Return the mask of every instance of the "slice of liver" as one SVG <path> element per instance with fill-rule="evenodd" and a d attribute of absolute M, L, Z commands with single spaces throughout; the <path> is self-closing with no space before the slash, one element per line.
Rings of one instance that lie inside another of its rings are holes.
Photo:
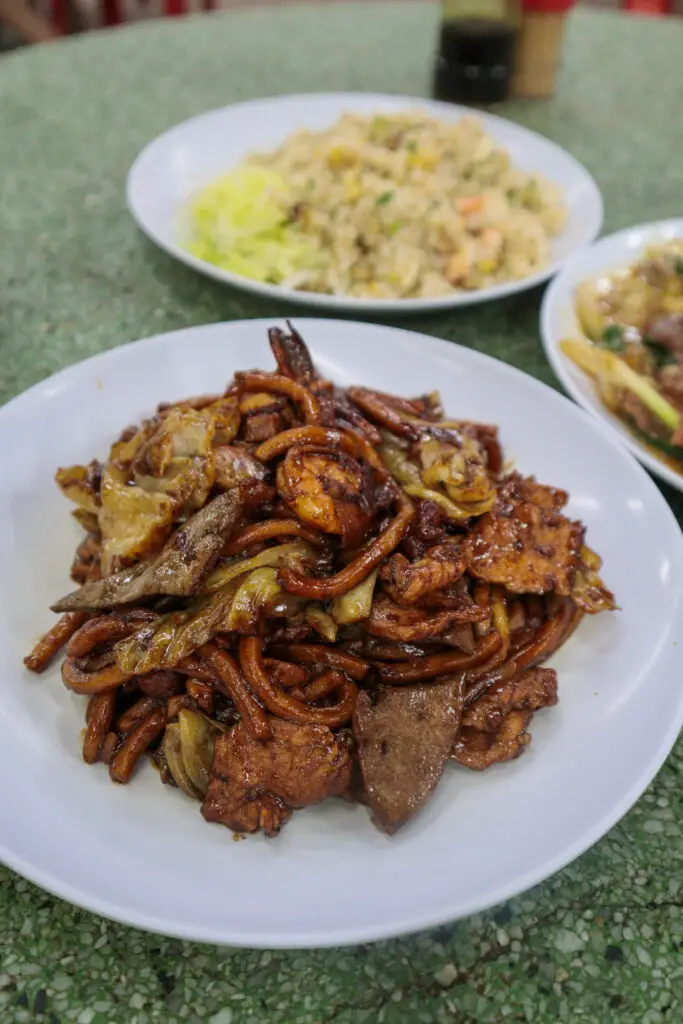
<path fill-rule="evenodd" d="M 374 821 L 384 832 L 393 833 L 421 809 L 439 781 L 456 739 L 462 714 L 462 676 L 452 676 L 445 680 L 408 686 L 384 687 L 375 692 L 361 691 L 358 696 L 353 723 L 363 779 Z"/>

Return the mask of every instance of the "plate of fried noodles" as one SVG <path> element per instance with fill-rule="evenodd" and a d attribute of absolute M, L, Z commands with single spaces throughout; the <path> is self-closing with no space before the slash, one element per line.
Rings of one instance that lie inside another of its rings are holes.
<path fill-rule="evenodd" d="M 680 727 L 682 536 L 666 503 L 643 470 L 594 419 L 540 383 L 495 360 L 446 342 L 386 327 L 305 319 L 214 324 L 163 335 L 89 359 L 32 388 L 0 411 L 3 445 L 0 761 L 7 783 L 0 807 L 0 847 L 6 864 L 67 900 L 127 923 L 186 938 L 251 946 L 307 946 L 367 941 L 439 924 L 496 903 L 547 877 L 595 842 L 635 801 L 661 765 Z"/>
<path fill-rule="evenodd" d="M 346 311 L 407 312 L 462 306 L 508 295 L 547 280 L 569 256 L 596 237 L 602 221 L 602 196 L 588 171 L 563 149 L 529 130 L 495 116 L 422 99 L 351 93 L 290 96 L 251 101 L 212 111 L 170 129 L 143 149 L 130 171 L 127 188 L 129 209 L 142 230 L 163 249 L 192 267 L 222 281 L 270 297 Z"/>

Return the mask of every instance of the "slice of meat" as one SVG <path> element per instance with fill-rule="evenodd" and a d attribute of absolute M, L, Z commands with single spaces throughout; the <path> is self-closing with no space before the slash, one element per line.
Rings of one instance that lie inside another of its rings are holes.
<path fill-rule="evenodd" d="M 451 585 L 462 576 L 465 570 L 465 562 L 458 546 L 451 544 L 440 544 L 428 549 L 424 557 L 411 563 L 405 556 L 399 553 L 394 554 L 382 569 L 380 575 L 388 592 L 395 601 L 401 604 L 413 605 L 427 594 Z"/>
<path fill-rule="evenodd" d="M 581 611 L 590 614 L 596 614 L 606 610 L 612 611 L 617 609 L 615 598 L 614 594 L 606 587 L 597 571 L 601 565 L 601 561 L 595 553 L 584 547 L 582 553 L 582 558 L 576 575 L 572 592 L 572 598 Z"/>
<path fill-rule="evenodd" d="M 352 762 L 348 748 L 325 725 L 300 725 L 269 716 L 272 739 L 265 742 L 252 739 L 241 721 L 216 740 L 211 779 L 202 808 L 205 820 L 223 824 L 236 832 L 252 832 L 262 829 L 270 836 L 275 835 L 290 816 L 292 809 L 313 805 L 333 796 L 342 796 L 351 784 Z"/>
<path fill-rule="evenodd" d="M 498 489 L 498 496 L 496 510 L 501 511 L 508 505 L 515 505 L 525 501 L 546 509 L 559 511 L 568 504 L 569 496 L 566 491 L 539 483 L 534 477 L 524 477 L 517 472 L 512 472 L 504 479 Z"/>
<path fill-rule="evenodd" d="M 552 590 L 563 596 L 571 595 L 583 543 L 585 529 L 580 522 L 574 522 L 557 512 L 523 501 L 500 512 L 495 510 L 483 516 L 463 542 L 463 551 L 471 574 L 487 582 L 501 584 L 514 593 L 546 593 Z"/>
<path fill-rule="evenodd" d="M 244 439 L 251 443 L 260 443 L 269 439 L 285 429 L 286 424 L 281 413 L 277 411 L 273 412 L 261 412 L 250 415 L 245 418 L 243 430 Z"/>
<path fill-rule="evenodd" d="M 509 712 L 503 720 L 499 729 L 493 733 L 470 727 L 463 727 L 460 731 L 452 756 L 460 764 L 471 769 L 481 771 L 496 763 L 511 760 L 521 755 L 531 740 L 531 736 L 525 731 L 534 712 L 519 710 Z"/>
<path fill-rule="evenodd" d="M 192 595 L 219 555 L 230 532 L 235 528 L 241 513 L 241 500 L 237 489 L 216 498 L 193 516 L 176 531 L 159 554 L 133 567 L 88 584 L 58 601 L 52 608 L 56 611 L 66 611 L 110 608 L 162 594 L 181 596 Z"/>
<path fill-rule="evenodd" d="M 557 675 L 554 669 L 538 668 L 523 673 L 519 678 L 495 684 L 466 710 L 463 719 L 463 726 L 495 733 L 501 726 L 506 715 L 512 710 L 525 710 L 532 711 L 557 704 Z"/>
<path fill-rule="evenodd" d="M 458 610 L 461 614 L 461 621 L 467 621 L 471 622 L 488 620 L 490 616 L 490 608 L 474 601 L 469 592 L 468 583 L 465 578 L 461 578 L 446 588 L 425 595 L 419 603 L 422 607 L 426 608 Z"/>
<path fill-rule="evenodd" d="M 664 440 L 669 437 L 669 430 L 658 417 L 654 415 L 641 399 L 628 389 L 619 389 L 617 393 L 619 397 L 615 400 L 615 404 L 628 421 L 638 430 L 642 432 Z"/>
<path fill-rule="evenodd" d="M 251 455 L 247 449 L 236 445 L 219 445 L 214 448 L 215 486 L 225 490 L 229 490 L 234 487 L 258 484 L 265 480 L 267 473 L 266 467 Z"/>
<path fill-rule="evenodd" d="M 373 601 L 370 617 L 364 624 L 365 631 L 372 636 L 402 642 L 417 642 L 436 638 L 455 622 L 471 622 L 469 609 L 460 610 L 456 609 L 427 612 L 425 608 L 400 606 L 386 596 L 381 596 Z"/>
<path fill-rule="evenodd" d="M 668 349 L 678 358 L 683 358 L 683 313 L 674 313 L 661 316 L 648 325 L 646 332 L 648 339 Z"/>
<path fill-rule="evenodd" d="M 427 550 L 445 539 L 447 535 L 443 525 L 444 515 L 442 510 L 438 504 L 431 500 L 416 499 L 415 502 L 416 514 L 402 543 L 402 548 L 411 559 L 421 558 Z"/>
<path fill-rule="evenodd" d="M 463 676 L 452 676 L 437 682 L 407 686 L 382 688 L 375 695 L 363 690 L 358 696 L 353 722 L 363 780 L 374 822 L 385 832 L 393 833 L 421 809 L 438 783 L 455 742 L 461 720 L 463 699 Z"/>
<path fill-rule="evenodd" d="M 679 408 L 683 406 L 683 365 L 677 363 L 663 366 L 657 373 L 656 378 L 657 383 L 666 396 Z"/>
<path fill-rule="evenodd" d="M 470 622 L 464 623 L 456 623 L 451 626 L 437 638 L 439 642 L 463 651 L 468 654 L 474 653 L 476 643 L 473 626 Z"/>

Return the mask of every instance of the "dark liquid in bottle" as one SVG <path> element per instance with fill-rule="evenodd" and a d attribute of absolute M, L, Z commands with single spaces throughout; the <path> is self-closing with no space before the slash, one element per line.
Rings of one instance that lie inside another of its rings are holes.
<path fill-rule="evenodd" d="M 515 28 L 508 23 L 501 21 L 481 19 L 455 19 L 443 23 L 441 32 L 434 79 L 434 96 L 440 100 L 469 104 L 488 104 L 501 101 L 507 98 L 513 71 L 515 40 Z"/>

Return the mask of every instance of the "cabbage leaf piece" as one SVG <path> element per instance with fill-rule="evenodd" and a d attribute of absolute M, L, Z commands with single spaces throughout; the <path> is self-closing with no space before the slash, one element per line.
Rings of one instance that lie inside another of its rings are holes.
<path fill-rule="evenodd" d="M 98 518 L 102 539 L 102 573 L 106 576 L 123 566 L 132 564 L 148 557 L 164 544 L 172 530 L 174 503 L 167 495 L 151 493 L 127 483 L 125 471 L 120 470 L 111 462 L 104 467 L 100 493 L 101 503 Z"/>
<path fill-rule="evenodd" d="M 193 600 L 184 612 L 171 613 L 152 623 L 144 626 L 131 636 L 119 642 L 114 648 L 117 666 L 126 673 L 141 674 L 158 669 L 172 668 L 220 632 L 237 631 L 250 634 L 256 626 L 262 609 L 276 602 L 280 596 L 276 567 L 288 564 L 301 566 L 301 543 L 294 543 L 269 549 L 252 558 L 241 559 L 230 566 L 232 574 L 224 577 L 221 587 L 212 586 L 211 591 Z M 280 551 L 279 559 L 268 565 L 256 561 L 268 553 L 273 554 Z M 224 570 L 218 569 L 211 575 L 215 577 Z M 288 548 L 290 552 L 283 554 L 282 548 Z"/>
<path fill-rule="evenodd" d="M 101 469 L 98 463 L 94 462 L 88 466 L 78 465 L 60 468 L 56 472 L 55 479 L 62 493 L 82 511 L 97 515 L 99 503 L 98 494 L 95 483 L 95 479 Z"/>
<path fill-rule="evenodd" d="M 467 510 L 469 515 L 481 515 L 492 509 L 497 492 L 488 473 L 485 453 L 477 441 L 463 433 L 459 445 L 445 443 L 436 439 L 422 439 L 420 447 L 420 457 L 422 465 L 422 480 L 429 487 L 443 486 L 453 502 Z"/>
<path fill-rule="evenodd" d="M 214 417 L 189 408 L 173 408 L 161 421 L 156 430 L 149 439 L 141 456 L 136 462 L 133 474 L 134 483 L 146 492 L 166 494 L 173 503 L 174 514 L 186 514 L 201 508 L 206 501 L 213 485 L 215 472 L 212 445 L 215 428 Z"/>

